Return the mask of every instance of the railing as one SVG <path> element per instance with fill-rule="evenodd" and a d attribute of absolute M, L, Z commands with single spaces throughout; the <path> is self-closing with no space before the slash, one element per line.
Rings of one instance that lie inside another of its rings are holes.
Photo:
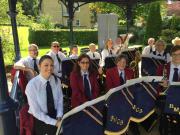
<path fill-rule="evenodd" d="M 21 91 L 19 85 L 19 76 L 20 72 L 18 69 L 15 74 L 13 83 L 12 88 L 10 93 L 10 97 L 16 102 L 17 102 L 18 106 L 15 112 L 16 120 L 16 125 L 18 129 L 18 134 L 20 130 L 19 131 L 20 127 L 20 122 L 19 115 L 19 111 L 21 107 L 19 99 L 19 97 L 18 93 Z"/>

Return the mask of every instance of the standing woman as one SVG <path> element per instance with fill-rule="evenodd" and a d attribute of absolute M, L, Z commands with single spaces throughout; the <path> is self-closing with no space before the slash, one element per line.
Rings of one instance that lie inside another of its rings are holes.
<path fill-rule="evenodd" d="M 56 132 L 57 127 L 60 125 L 60 121 L 63 114 L 63 97 L 62 93 L 60 80 L 56 77 L 52 75 L 53 71 L 54 65 L 53 61 L 51 57 L 47 55 L 43 55 L 45 56 L 42 56 L 39 62 L 39 64 L 40 74 L 31 80 L 27 85 L 25 93 L 26 93 L 28 100 L 29 107 L 29 111 L 28 112 L 33 115 L 34 119 L 34 125 L 35 135 L 46 135 L 44 134 L 50 135 L 54 135 Z"/>
<path fill-rule="evenodd" d="M 71 104 L 73 108 L 82 104 L 87 101 L 89 101 L 98 97 L 99 95 L 99 88 L 97 78 L 97 73 L 93 71 L 90 65 L 90 58 L 88 55 L 84 54 L 83 54 L 78 57 L 77 62 L 75 66 L 73 71 L 71 72 L 70 79 L 70 85 L 72 89 L 72 95 Z"/>

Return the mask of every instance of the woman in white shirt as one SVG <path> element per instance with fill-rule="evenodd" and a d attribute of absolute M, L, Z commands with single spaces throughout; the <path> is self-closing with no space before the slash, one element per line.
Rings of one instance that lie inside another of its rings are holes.
<path fill-rule="evenodd" d="M 28 101 L 29 106 L 29 110 L 28 112 L 34 116 L 34 125 L 35 135 L 46 135 L 44 134 L 50 135 L 54 135 L 56 132 L 57 127 L 60 125 L 60 121 L 63 114 L 63 96 L 61 88 L 61 84 L 59 79 L 56 76 L 52 75 L 54 66 L 53 60 L 50 56 L 46 55 L 42 56 L 39 62 L 39 64 L 40 74 L 31 80 L 30 81 L 27 85 L 25 93 L 26 93 Z"/>
<path fill-rule="evenodd" d="M 116 54 L 116 51 L 113 46 L 113 42 L 112 39 L 108 39 L 105 43 L 105 47 L 101 53 L 102 57 L 102 61 L 101 62 L 100 67 L 103 67 L 105 64 L 105 58 L 109 56 L 112 56 Z"/>

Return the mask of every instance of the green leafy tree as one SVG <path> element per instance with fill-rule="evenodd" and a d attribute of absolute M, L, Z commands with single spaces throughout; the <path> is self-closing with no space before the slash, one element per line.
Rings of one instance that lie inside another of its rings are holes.
<path fill-rule="evenodd" d="M 148 16 L 147 20 L 146 31 L 146 37 L 145 42 L 149 37 L 153 37 L 157 39 L 160 35 L 161 33 L 162 21 L 160 9 L 160 3 L 158 2 L 155 2 L 151 3 Z"/>
<path fill-rule="evenodd" d="M 39 0 L 19 0 L 22 4 L 22 9 L 24 10 L 24 14 L 27 15 L 28 15 L 32 16 L 36 18 L 39 14 Z"/>

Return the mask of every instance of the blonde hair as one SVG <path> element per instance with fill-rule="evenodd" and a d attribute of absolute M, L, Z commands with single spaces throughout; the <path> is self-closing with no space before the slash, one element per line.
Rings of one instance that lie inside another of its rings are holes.
<path fill-rule="evenodd" d="M 52 47 L 54 44 L 60 45 L 61 44 L 57 41 L 53 41 L 51 44 Z"/>
<path fill-rule="evenodd" d="M 108 39 L 107 39 L 105 43 L 105 47 L 103 48 L 108 49 L 108 42 L 111 41 L 113 42 L 111 38 L 110 38 Z"/>
<path fill-rule="evenodd" d="M 33 47 L 37 49 L 38 51 L 38 46 L 35 44 L 29 44 L 28 49 L 29 50 Z"/>

